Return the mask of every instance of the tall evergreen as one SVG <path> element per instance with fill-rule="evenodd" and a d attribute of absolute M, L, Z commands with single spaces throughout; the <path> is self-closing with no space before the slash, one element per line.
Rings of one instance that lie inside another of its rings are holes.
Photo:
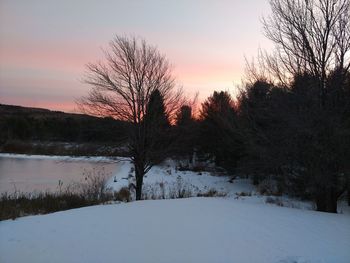
<path fill-rule="evenodd" d="M 232 98 L 228 92 L 215 92 L 202 104 L 200 115 L 201 124 L 200 125 L 200 147 L 203 152 L 209 154 L 210 157 L 214 159 L 216 164 L 231 172 L 236 168 L 237 162 L 243 153 L 242 142 L 238 130 L 237 121 L 237 117 Z"/>
<path fill-rule="evenodd" d="M 146 113 L 143 122 L 139 125 L 142 125 L 142 129 L 145 134 L 145 149 L 146 147 L 150 160 L 154 163 L 158 163 L 162 161 L 167 155 L 170 150 L 169 144 L 170 134 L 170 123 L 167 115 L 166 110 L 164 103 L 164 99 L 158 88 L 151 93 L 150 97 L 146 106 Z M 164 150 L 167 149 L 167 151 Z"/>

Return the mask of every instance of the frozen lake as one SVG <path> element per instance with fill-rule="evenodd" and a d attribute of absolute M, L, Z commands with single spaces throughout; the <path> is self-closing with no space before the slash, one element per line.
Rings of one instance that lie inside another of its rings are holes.
<path fill-rule="evenodd" d="M 118 169 L 118 163 L 106 158 L 80 158 L 45 156 L 32 156 L 22 155 L 0 154 L 0 193 L 9 192 L 7 193 L 12 193 L 16 191 L 24 192 L 43 191 L 55 191 L 59 190 L 59 182 L 63 182 L 61 188 L 63 189 L 70 184 L 79 182 L 83 182 L 88 174 L 99 174 L 110 177 L 114 175 Z"/>

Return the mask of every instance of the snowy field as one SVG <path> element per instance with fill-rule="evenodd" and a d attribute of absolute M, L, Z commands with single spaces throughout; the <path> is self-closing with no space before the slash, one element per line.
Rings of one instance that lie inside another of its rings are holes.
<path fill-rule="evenodd" d="M 248 203 L 230 198 L 191 198 L 187 199 L 144 201 L 111 205 L 105 205 L 78 209 L 41 216 L 31 216 L 11 221 L 0 222 L 0 262 L 153 262 L 201 262 L 229 262 L 248 263 L 252 262 L 271 263 L 311 263 L 317 262 L 348 263 L 350 258 L 350 217 L 343 214 L 331 214 L 267 205 Z"/>
<path fill-rule="evenodd" d="M 180 186 L 195 195 L 214 189 L 226 197 L 202 198 L 193 198 L 170 200 L 153 200 L 95 206 L 38 216 L 31 216 L 0 222 L 0 262 L 175 262 L 233 262 L 242 263 L 246 262 L 277 263 L 350 263 L 350 215 L 348 207 L 341 205 L 339 214 L 322 213 L 311 210 L 313 204 L 301 202 L 284 197 L 279 198 L 284 207 L 265 202 L 268 197 L 258 195 L 254 187 L 245 179 L 237 179 L 232 182 L 229 177 L 212 176 L 207 173 L 200 173 L 175 170 L 173 162 L 169 161 L 163 165 L 152 169 L 145 179 L 144 192 L 151 194 L 167 195 Z M 108 180 L 109 187 L 117 190 L 133 181 L 133 172 L 129 162 L 122 162 L 118 173 Z M 242 196 L 242 191 L 249 196 Z"/>

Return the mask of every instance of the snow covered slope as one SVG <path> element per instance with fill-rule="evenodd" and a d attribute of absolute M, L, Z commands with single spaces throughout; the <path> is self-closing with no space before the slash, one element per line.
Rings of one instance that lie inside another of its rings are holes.
<path fill-rule="evenodd" d="M 40 216 L 32 216 L 0 222 L 0 262 L 119 262 L 170 262 L 194 262 L 203 263 L 207 262 L 268 263 L 350 263 L 350 216 L 346 214 L 333 214 L 275 206 L 262 203 L 245 202 L 246 200 L 230 198 L 190 198 L 188 199 L 147 201 L 89 207 Z"/>

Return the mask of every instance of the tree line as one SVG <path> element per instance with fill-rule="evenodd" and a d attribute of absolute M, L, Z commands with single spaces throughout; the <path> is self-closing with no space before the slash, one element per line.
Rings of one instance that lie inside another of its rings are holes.
<path fill-rule="evenodd" d="M 346 0 L 270 0 L 272 14 L 263 20 L 265 35 L 276 45 L 273 53 L 259 52 L 258 63 L 248 63 L 245 84 L 238 97 L 233 101 L 228 92 L 215 92 L 202 106 L 199 123 L 201 136 L 199 148 L 213 155 L 216 163 L 230 170 L 247 174 L 257 183 L 269 178 L 277 182 L 279 193 L 288 193 L 314 201 L 318 211 L 337 212 L 337 200 L 347 192 L 350 201 L 350 48 L 350 1 Z"/>
<path fill-rule="evenodd" d="M 94 142 L 119 142 L 126 137 L 126 128 L 127 124 L 109 117 L 105 118 L 100 118 L 79 114 L 72 114 L 41 109 L 30 108 L 8 105 L 0 105 L 0 145 L 12 141 L 25 141 L 30 142 L 39 141 L 62 142 L 75 142 L 79 143 Z"/>
<path fill-rule="evenodd" d="M 184 105 L 178 113 L 174 129 L 177 146 L 174 153 L 182 158 L 192 155 L 194 150 L 202 159 L 213 160 L 217 166 L 225 168 L 230 174 L 248 175 L 256 185 L 268 179 L 277 183 L 277 194 L 287 194 L 315 201 L 318 211 L 337 212 L 337 202 L 341 196 L 350 191 L 350 103 L 350 74 L 340 75 L 337 69 L 327 77 L 326 92 L 326 107 L 319 107 L 317 80 L 308 74 L 296 75 L 289 87 L 282 87 L 263 80 L 257 80 L 251 84 L 247 84 L 238 97 L 234 100 L 227 91 L 215 92 L 201 105 L 199 118 L 194 118 L 191 114 L 191 107 Z"/>

